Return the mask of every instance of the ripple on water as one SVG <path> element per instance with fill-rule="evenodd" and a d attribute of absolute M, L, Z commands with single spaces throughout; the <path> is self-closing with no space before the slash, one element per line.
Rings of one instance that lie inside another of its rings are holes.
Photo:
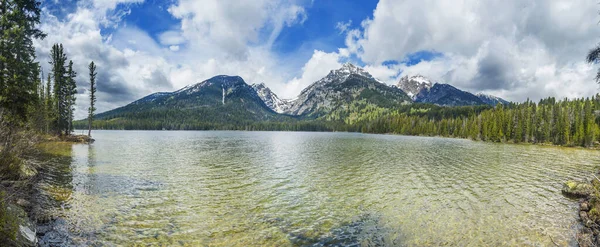
<path fill-rule="evenodd" d="M 451 139 L 341 133 L 231 132 L 142 132 L 96 131 L 94 145 L 73 145 L 73 157 L 56 160 L 59 168 L 47 173 L 46 183 L 56 191 L 68 194 L 60 209 L 68 224 L 74 225 L 71 230 L 75 239 L 85 243 L 102 245 L 143 244 L 231 246 L 266 245 L 275 246 L 308 245 L 316 246 L 361 244 L 423 246 L 451 245 L 455 246 L 504 245 L 551 245 L 553 241 L 562 245 L 572 244 L 573 225 L 577 223 L 576 202 L 563 197 L 559 192 L 562 182 L 568 179 L 585 179 L 600 161 L 597 151 L 523 145 L 492 144 Z"/>

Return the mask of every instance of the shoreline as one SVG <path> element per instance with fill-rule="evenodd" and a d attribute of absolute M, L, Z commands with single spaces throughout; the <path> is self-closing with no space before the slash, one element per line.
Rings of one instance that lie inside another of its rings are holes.
<path fill-rule="evenodd" d="M 0 184 L 0 220 L 2 220 L 6 229 L 1 232 L 7 236 L 0 236 L 7 241 L 6 244 L 17 246 L 55 246 L 56 243 L 69 244 L 64 228 L 55 223 L 60 221 L 60 217 L 49 212 L 51 202 L 47 199 L 42 187 L 43 177 L 46 173 L 48 169 L 52 169 L 52 157 L 57 155 L 50 153 L 49 147 L 64 144 L 69 144 L 81 143 L 86 144 L 91 143 L 95 140 L 86 136 L 76 135 L 61 136 L 37 135 L 32 135 L 30 141 L 30 150 L 21 160 L 26 164 L 29 176 L 15 180 L 3 181 Z"/>
<path fill-rule="evenodd" d="M 338 131 L 334 130 L 326 131 L 304 131 L 282 130 L 240 130 L 236 129 L 232 130 L 223 129 L 203 130 L 166 130 L 144 129 L 92 129 L 98 131 L 137 131 L 160 132 L 211 132 L 222 131 L 245 132 L 281 132 L 304 133 L 350 133 L 372 135 L 406 136 L 407 137 L 422 137 L 437 138 L 454 139 L 465 140 L 477 142 L 496 144 L 505 144 L 514 145 L 533 146 L 554 147 L 567 148 L 571 149 L 572 148 L 584 150 L 600 150 L 600 143 L 595 143 L 594 147 L 588 147 L 572 145 L 557 145 L 550 143 L 515 142 L 511 141 L 498 142 L 479 140 L 468 138 L 446 136 L 416 135 L 410 135 L 390 133 L 376 133 L 352 131 Z"/>
<path fill-rule="evenodd" d="M 600 172 L 597 172 L 592 180 L 584 182 L 570 181 L 565 182 L 562 191 L 564 196 L 575 199 L 579 198 L 578 205 L 578 215 L 581 226 L 575 234 L 575 239 L 580 247 L 585 247 L 600 246 L 600 179 L 597 177 L 600 176 Z"/>

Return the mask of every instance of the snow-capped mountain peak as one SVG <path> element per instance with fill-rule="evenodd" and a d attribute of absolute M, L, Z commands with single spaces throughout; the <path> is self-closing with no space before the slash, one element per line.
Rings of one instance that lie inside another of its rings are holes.
<path fill-rule="evenodd" d="M 414 100 L 417 95 L 424 89 L 428 89 L 432 87 L 434 83 L 428 78 L 424 76 L 420 75 L 408 76 L 409 75 L 402 77 L 396 86 L 402 90 Z"/>
<path fill-rule="evenodd" d="M 374 95 L 380 95 L 392 104 L 400 104 L 411 101 L 402 91 L 397 88 L 389 86 L 377 80 L 370 74 L 362 68 L 346 62 L 341 68 L 330 71 L 328 75 L 312 84 L 301 91 L 300 95 L 294 100 L 290 102 L 290 108 L 285 112 L 291 115 L 320 114 L 331 111 L 344 103 L 350 102 L 354 100 L 364 100 L 365 95 L 373 94 Z M 362 92 L 368 92 L 363 95 Z"/>
<path fill-rule="evenodd" d="M 362 68 L 358 67 L 351 63 L 344 63 L 342 67 L 336 70 L 332 70 L 326 78 L 329 77 L 335 77 L 340 78 L 338 77 L 346 78 L 350 75 L 353 74 L 363 76 L 369 78 L 374 78 L 369 73 Z"/>
<path fill-rule="evenodd" d="M 252 87 L 256 92 L 258 95 L 264 102 L 269 108 L 278 113 L 284 113 L 290 106 L 290 102 L 289 100 L 281 99 L 274 93 L 263 83 L 258 83 L 260 84 L 253 84 Z"/>

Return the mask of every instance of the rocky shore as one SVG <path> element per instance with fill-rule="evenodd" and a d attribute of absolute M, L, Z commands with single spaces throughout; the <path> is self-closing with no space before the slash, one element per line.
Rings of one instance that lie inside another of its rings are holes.
<path fill-rule="evenodd" d="M 55 155 L 46 152 L 58 152 L 61 145 L 71 145 L 68 143 L 91 143 L 95 140 L 84 135 L 70 135 L 66 136 L 39 136 L 31 139 L 31 145 L 36 147 L 29 151 L 24 161 L 28 169 L 27 176 L 14 180 L 0 181 L 0 218 L 2 229 L 0 229 L 0 246 L 64 246 L 69 245 L 68 232 L 66 225 L 60 218 L 54 217 L 47 211 L 53 207 L 52 200 L 47 199 L 48 195 L 44 195 L 42 187 L 44 172 L 52 166 L 49 156 Z"/>
<path fill-rule="evenodd" d="M 562 191 L 564 195 L 573 198 L 579 198 L 579 216 L 582 223 L 582 226 L 576 234 L 576 239 L 580 247 L 600 246 L 600 179 L 598 178 L 600 174 L 596 174 L 591 182 L 585 182 L 569 181 L 565 182 Z"/>

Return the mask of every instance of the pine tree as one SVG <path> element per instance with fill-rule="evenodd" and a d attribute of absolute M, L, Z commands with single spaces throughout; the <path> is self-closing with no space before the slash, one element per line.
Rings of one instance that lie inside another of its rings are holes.
<path fill-rule="evenodd" d="M 53 99 L 54 107 L 53 111 L 55 116 L 53 125 L 55 130 L 59 134 L 68 134 L 68 118 L 69 113 L 68 104 L 68 87 L 67 72 L 65 67 L 67 58 L 65 53 L 64 53 L 62 44 L 54 44 L 51 51 L 51 59 L 50 63 L 52 66 L 52 72 L 54 81 L 53 86 L 53 91 L 54 97 Z"/>
<path fill-rule="evenodd" d="M 54 117 L 55 117 L 53 109 L 54 104 L 53 103 L 53 97 L 51 89 L 52 87 L 52 78 L 50 73 L 48 73 L 47 78 L 46 84 L 45 103 L 44 105 L 46 116 L 45 115 L 46 121 L 46 128 L 45 132 L 50 134 L 50 126 L 53 121 Z"/>
<path fill-rule="evenodd" d="M 76 94 L 77 92 L 76 87 L 76 83 L 75 79 L 76 77 L 76 73 L 73 69 L 73 63 L 70 59 L 67 72 L 66 90 L 67 94 L 66 93 L 67 116 L 68 126 L 67 130 L 67 134 L 72 133 L 73 129 L 73 124 L 72 124 L 74 117 L 74 108 L 76 100 Z"/>
<path fill-rule="evenodd" d="M 33 46 L 33 38 L 44 38 L 45 35 L 35 26 L 40 23 L 40 3 L 34 0 L 2 0 L 0 3 L 0 120 L 7 120 L 14 123 L 21 123 L 25 121 L 27 117 L 27 109 L 37 98 L 36 91 L 36 87 L 38 64 L 34 61 L 35 57 L 35 50 Z"/>
<path fill-rule="evenodd" d="M 95 92 L 96 94 L 96 77 L 97 73 L 96 70 L 96 66 L 93 61 L 88 66 L 89 70 L 90 84 L 90 106 L 88 110 L 88 136 L 92 137 L 91 136 L 91 132 L 94 114 L 94 113 L 96 109 L 95 107 L 96 99 Z"/>
<path fill-rule="evenodd" d="M 584 118 L 583 122 L 584 126 L 584 146 L 589 147 L 593 145 L 593 142 L 595 138 L 595 130 L 594 126 L 595 124 L 594 120 L 594 116 L 592 108 L 592 104 L 590 100 L 586 100 L 584 107 Z"/>

